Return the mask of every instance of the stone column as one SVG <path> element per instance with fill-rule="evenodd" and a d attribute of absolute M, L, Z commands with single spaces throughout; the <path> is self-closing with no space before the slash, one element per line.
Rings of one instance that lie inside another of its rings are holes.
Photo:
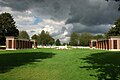
<path fill-rule="evenodd" d="M 108 49 L 107 44 L 108 46 L 107 41 L 106 39 L 105 44 L 105 49 L 107 50 Z"/>
<path fill-rule="evenodd" d="M 21 49 L 23 49 L 23 40 L 21 40 Z"/>
<path fill-rule="evenodd" d="M 105 48 L 104 43 L 104 39 L 103 42 L 103 51 Z"/>
<path fill-rule="evenodd" d="M 102 49 L 102 45 L 100 40 L 100 49 Z"/>
<path fill-rule="evenodd" d="M 100 49 L 100 42 L 98 40 L 98 49 Z"/>
<path fill-rule="evenodd" d="M 112 42 L 113 41 L 109 40 L 109 49 L 112 49 Z"/>
<path fill-rule="evenodd" d="M 38 41 L 34 40 L 34 47 L 36 50 L 37 46 L 37 42 Z"/>
<path fill-rule="evenodd" d="M 118 39 L 117 41 L 117 49 L 120 49 L 119 43 L 120 44 Z"/>
<path fill-rule="evenodd" d="M 112 39 L 111 42 L 111 49 L 114 49 L 114 44 Z"/>
<path fill-rule="evenodd" d="M 15 47 L 15 40 L 12 40 L 12 49 L 16 48 Z"/>
<path fill-rule="evenodd" d="M 6 49 L 10 48 L 9 47 L 9 40 L 6 39 Z"/>
<path fill-rule="evenodd" d="M 98 48 L 98 41 L 96 41 L 96 48 Z"/>
<path fill-rule="evenodd" d="M 91 39 L 90 44 L 90 48 L 94 47 L 93 46 L 93 41 Z"/>
<path fill-rule="evenodd" d="M 20 40 L 18 40 L 18 49 L 20 49 Z"/>
<path fill-rule="evenodd" d="M 119 41 L 119 50 L 120 48 L 120 39 Z"/>
<path fill-rule="evenodd" d="M 101 49 L 103 49 L 103 42 L 101 40 Z"/>

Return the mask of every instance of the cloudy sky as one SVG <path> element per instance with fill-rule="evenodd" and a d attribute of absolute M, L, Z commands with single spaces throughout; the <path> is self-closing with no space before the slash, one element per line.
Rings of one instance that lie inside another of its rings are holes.
<path fill-rule="evenodd" d="M 101 34 L 107 32 L 109 28 L 113 25 L 114 21 L 120 16 L 120 12 L 117 10 L 119 3 L 111 1 L 109 2 L 104 1 L 106 0 L 0 0 L 0 13 L 4 12 L 8 12 L 12 14 L 16 23 L 18 29 L 21 30 L 26 30 L 29 34 L 30 36 L 34 34 L 37 34 L 41 32 L 41 30 L 49 31 L 50 35 L 57 39 L 57 38 L 61 40 L 63 42 L 65 42 L 69 40 L 69 37 L 72 32 L 76 32 L 80 33 L 85 32 L 89 32 L 95 34 Z"/>

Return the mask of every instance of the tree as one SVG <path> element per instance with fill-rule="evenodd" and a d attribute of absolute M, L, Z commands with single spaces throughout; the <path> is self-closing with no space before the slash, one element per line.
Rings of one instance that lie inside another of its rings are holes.
<path fill-rule="evenodd" d="M 78 46 L 79 44 L 79 34 L 75 32 L 73 32 L 70 37 L 70 45 L 73 46 Z"/>
<path fill-rule="evenodd" d="M 46 45 L 46 35 L 44 30 L 42 30 L 40 36 L 39 34 L 40 38 L 40 43 L 42 46 Z"/>
<path fill-rule="evenodd" d="M 68 43 L 63 43 L 63 46 L 68 45 Z"/>
<path fill-rule="evenodd" d="M 37 36 L 38 37 L 35 33 L 31 38 L 37 40 Z"/>
<path fill-rule="evenodd" d="M 45 44 L 45 46 L 48 45 L 53 45 L 55 42 L 54 38 L 52 38 L 49 34 L 49 32 L 45 32 L 43 29 L 41 32 L 41 35 L 40 33 L 38 39 L 40 40 L 37 42 L 41 42 L 39 43 L 44 46 Z"/>
<path fill-rule="evenodd" d="M 13 18 L 10 13 L 4 13 L 0 14 L 0 30 L 1 36 L 16 36 L 16 38 L 19 34 L 19 29 L 18 31 L 16 24 L 15 26 L 15 22 Z"/>
<path fill-rule="evenodd" d="M 51 46 L 55 43 L 55 39 L 51 37 L 50 38 L 48 42 L 48 45 L 52 45 Z"/>
<path fill-rule="evenodd" d="M 100 35 L 96 35 L 95 34 L 94 39 L 100 39 L 105 38 L 105 36 L 98 34 Z"/>
<path fill-rule="evenodd" d="M 58 38 L 55 43 L 57 45 L 55 46 L 60 46 L 61 44 L 60 40 Z"/>
<path fill-rule="evenodd" d="M 46 38 L 45 36 L 46 40 L 46 45 L 53 45 L 55 41 L 54 38 L 52 38 L 49 34 L 49 32 L 46 32 Z"/>
<path fill-rule="evenodd" d="M 18 38 L 21 39 L 29 39 L 29 36 L 27 32 L 25 31 L 20 31 Z"/>
<path fill-rule="evenodd" d="M 115 22 L 114 24 L 116 25 L 110 29 L 106 34 L 107 37 L 112 36 L 120 36 L 120 18 L 118 18 Z"/>
<path fill-rule="evenodd" d="M 5 36 L 13 36 L 17 37 L 19 34 L 19 29 L 18 31 L 16 24 L 15 26 L 15 22 L 13 18 L 10 13 L 3 13 L 1 14 L 0 15 L 0 43 L 5 44 Z"/>
<path fill-rule="evenodd" d="M 90 40 L 93 39 L 93 35 L 89 33 L 85 32 L 84 32 L 82 33 L 81 33 L 80 37 L 79 41 L 80 39 L 80 45 L 83 46 L 89 46 Z"/>

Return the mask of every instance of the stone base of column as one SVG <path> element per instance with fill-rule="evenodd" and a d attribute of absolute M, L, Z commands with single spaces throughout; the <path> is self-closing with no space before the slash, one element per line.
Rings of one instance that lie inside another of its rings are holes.
<path fill-rule="evenodd" d="M 120 49 L 109 49 L 109 51 L 120 51 Z"/>
<path fill-rule="evenodd" d="M 12 49 L 6 48 L 6 50 L 15 50 L 17 49 Z"/>

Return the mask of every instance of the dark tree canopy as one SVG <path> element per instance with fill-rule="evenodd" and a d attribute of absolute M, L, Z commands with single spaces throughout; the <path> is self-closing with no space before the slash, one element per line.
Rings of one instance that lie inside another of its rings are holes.
<path fill-rule="evenodd" d="M 45 32 L 43 29 L 40 34 L 37 35 L 35 34 L 30 38 L 35 39 L 36 39 L 39 45 L 45 46 L 49 45 L 53 45 L 55 42 L 54 38 L 52 38 L 49 34 L 49 32 Z"/>
<path fill-rule="evenodd" d="M 97 34 L 99 35 L 95 35 L 94 38 L 95 39 L 101 39 L 106 37 L 103 35 Z"/>
<path fill-rule="evenodd" d="M 20 31 L 18 38 L 21 39 L 29 39 L 29 36 L 27 32 L 25 31 Z"/>
<path fill-rule="evenodd" d="M 58 38 L 55 43 L 57 45 L 55 46 L 60 46 L 61 44 L 60 40 Z"/>
<path fill-rule="evenodd" d="M 46 32 L 46 44 L 49 45 L 53 45 L 55 41 L 54 38 L 52 38 L 49 34 L 49 32 Z"/>
<path fill-rule="evenodd" d="M 19 29 L 18 31 L 16 24 L 15 26 L 15 21 L 14 20 L 10 13 L 3 13 L 1 14 L 0 15 L 0 35 L 3 36 L 18 36 L 19 34 Z"/>
<path fill-rule="evenodd" d="M 0 15 L 0 45 L 5 45 L 5 36 L 13 36 L 17 37 L 19 34 L 19 29 L 18 31 L 16 24 L 15 26 L 15 22 L 13 18 L 10 13 L 3 13 L 1 14 Z"/>
<path fill-rule="evenodd" d="M 89 46 L 90 40 L 93 39 L 100 39 L 104 37 L 103 35 L 94 35 L 90 33 L 86 32 L 82 32 L 81 34 L 75 33 L 77 32 L 74 32 L 71 34 L 70 41 L 69 45 L 74 46 Z"/>
<path fill-rule="evenodd" d="M 79 38 L 80 42 L 79 40 L 81 46 L 89 46 L 90 40 L 93 39 L 93 35 L 89 33 L 85 32 L 83 32 L 82 34 L 81 32 L 80 39 Z"/>
<path fill-rule="evenodd" d="M 40 36 L 39 34 L 40 39 L 40 43 L 41 45 L 45 45 L 46 43 L 45 35 L 46 36 L 44 29 L 43 31 L 42 29 Z"/>
<path fill-rule="evenodd" d="M 114 24 L 115 24 L 115 27 L 112 27 L 106 34 L 107 38 L 109 36 L 120 36 L 120 18 L 116 20 Z"/>
<path fill-rule="evenodd" d="M 73 46 L 78 46 L 79 44 L 79 34 L 75 32 L 73 32 L 70 37 L 70 45 Z"/>
<path fill-rule="evenodd" d="M 31 38 L 37 40 L 37 36 L 38 37 L 35 33 Z"/>

